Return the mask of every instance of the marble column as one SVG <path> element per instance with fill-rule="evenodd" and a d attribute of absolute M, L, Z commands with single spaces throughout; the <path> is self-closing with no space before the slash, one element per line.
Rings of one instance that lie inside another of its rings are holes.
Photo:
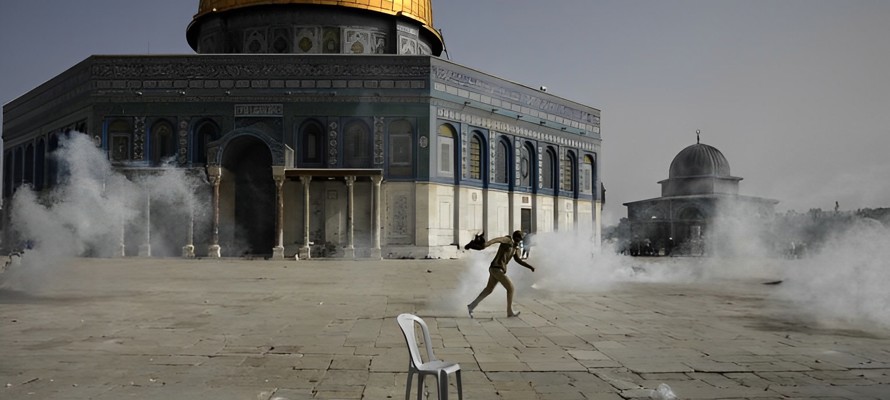
<path fill-rule="evenodd" d="M 145 215 L 145 242 L 139 247 L 138 256 L 141 257 L 151 257 L 151 230 L 150 226 L 151 222 L 151 215 L 150 211 L 151 203 L 151 194 L 150 190 L 146 190 Z"/>
<path fill-rule="evenodd" d="M 347 245 L 344 252 L 344 257 L 355 259 L 354 234 L 354 185 L 356 177 L 354 176 L 347 176 L 345 179 L 347 190 Z"/>
<path fill-rule="evenodd" d="M 187 243 L 182 249 L 182 258 L 195 258 L 194 245 L 194 208 L 191 199 L 186 200 L 186 205 L 188 208 L 189 214 L 187 236 Z"/>
<path fill-rule="evenodd" d="M 276 187 L 276 197 L 277 201 L 275 231 L 277 238 L 277 245 L 272 250 L 273 252 L 272 259 L 284 259 L 283 227 L 284 225 L 284 198 L 283 185 L 286 177 L 282 174 L 277 174 L 273 176 Z"/>
<path fill-rule="evenodd" d="M 382 259 L 381 242 L 380 236 L 382 231 L 381 224 L 381 188 L 382 176 L 372 176 L 371 178 L 373 186 L 372 204 L 373 222 L 373 246 L 371 250 L 370 257 L 376 259 Z"/>
<path fill-rule="evenodd" d="M 119 250 L 117 255 L 120 257 L 126 257 L 126 226 L 125 219 L 122 217 L 119 218 L 120 230 L 120 239 L 119 246 L 118 250 Z"/>
<path fill-rule="evenodd" d="M 208 177 L 213 187 L 212 196 L 212 242 L 208 249 L 208 258 L 221 258 L 221 248 L 219 244 L 219 229 L 220 209 L 219 211 L 220 197 L 221 167 L 215 166 L 217 167 L 208 167 Z"/>
<path fill-rule="evenodd" d="M 300 176 L 300 180 L 303 184 L 304 200 L 303 198 L 304 212 L 304 222 L 303 231 L 304 241 L 303 246 L 299 249 L 298 258 L 301 259 L 311 259 L 310 246 L 311 244 L 309 234 L 310 236 L 310 185 L 312 178 L 311 176 Z"/>

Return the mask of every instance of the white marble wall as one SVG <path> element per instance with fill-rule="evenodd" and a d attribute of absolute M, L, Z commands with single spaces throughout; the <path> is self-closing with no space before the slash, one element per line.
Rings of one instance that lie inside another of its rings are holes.
<path fill-rule="evenodd" d="M 600 202 L 525 193 L 512 193 L 504 191 L 434 183 L 384 182 L 381 188 L 382 207 L 381 212 L 382 236 L 381 240 L 382 254 L 385 258 L 446 258 L 461 257 L 463 245 L 476 234 L 485 231 L 488 238 L 507 234 L 521 227 L 521 209 L 531 208 L 533 231 L 540 232 L 574 229 L 592 231 L 597 240 L 600 236 L 599 221 L 601 210 Z M 322 217 L 326 244 L 341 248 L 346 245 L 345 204 L 346 189 L 342 181 L 320 182 L 312 191 L 314 197 L 324 192 L 323 215 L 312 215 L 311 218 Z M 288 181 L 285 185 L 285 222 L 284 233 L 285 255 L 292 256 L 302 244 L 303 208 L 302 184 L 298 181 Z M 358 257 L 364 254 L 371 244 L 371 183 L 358 181 L 355 186 L 355 246 Z"/>

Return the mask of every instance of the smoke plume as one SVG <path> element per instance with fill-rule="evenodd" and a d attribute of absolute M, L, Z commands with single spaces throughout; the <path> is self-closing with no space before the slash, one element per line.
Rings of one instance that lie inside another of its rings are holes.
<path fill-rule="evenodd" d="M 51 280 L 56 270 L 64 266 L 65 258 L 81 256 L 109 257 L 120 256 L 126 239 L 135 237 L 145 243 L 148 239 L 145 219 L 149 195 L 152 201 L 151 242 L 160 244 L 165 243 L 164 236 L 172 233 L 182 238 L 176 245 L 183 246 L 190 209 L 194 209 L 194 189 L 199 183 L 178 168 L 161 168 L 151 170 L 151 174 L 141 173 L 132 179 L 112 167 L 104 153 L 84 134 L 72 133 L 60 140 L 58 149 L 51 154 L 58 166 L 57 183 L 51 189 L 36 193 L 26 186 L 20 187 L 13 196 L 11 203 L 10 227 L 17 242 L 14 246 L 25 249 L 21 262 L 2 275 L 2 286 L 13 289 L 35 291 Z M 159 248 L 154 252 L 163 253 L 173 250 Z M 133 226 L 141 227 L 135 233 Z"/>

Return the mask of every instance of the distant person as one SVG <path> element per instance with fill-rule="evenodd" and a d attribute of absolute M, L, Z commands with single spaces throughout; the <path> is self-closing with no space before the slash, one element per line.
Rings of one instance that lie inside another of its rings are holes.
<path fill-rule="evenodd" d="M 464 247 L 480 250 L 495 244 L 499 245 L 498 250 L 489 267 L 489 278 L 486 286 L 473 302 L 467 305 L 469 316 L 473 319 L 473 311 L 482 300 L 492 293 L 498 282 L 504 287 L 507 293 L 507 317 L 513 317 L 518 316 L 520 312 L 514 312 L 512 308 L 512 303 L 514 291 L 514 287 L 510 278 L 506 275 L 507 271 L 507 265 L 511 258 L 521 265 L 529 269 L 534 272 L 535 268 L 526 262 L 521 258 L 522 244 L 525 235 L 521 230 L 517 230 L 510 236 L 505 236 L 492 239 L 474 246 L 469 244 Z M 474 241 L 479 241 L 482 235 L 477 235 Z"/>

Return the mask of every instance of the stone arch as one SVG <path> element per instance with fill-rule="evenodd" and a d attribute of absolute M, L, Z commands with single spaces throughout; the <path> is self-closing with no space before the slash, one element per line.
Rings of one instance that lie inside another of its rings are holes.
<path fill-rule="evenodd" d="M 538 172 L 537 154 L 534 146 L 531 142 L 525 141 L 520 148 L 518 159 L 519 187 L 525 190 L 533 192 L 537 192 Z"/>
<path fill-rule="evenodd" d="M 252 137 L 264 143 L 270 152 L 273 166 L 279 166 L 292 167 L 288 161 L 290 158 L 290 149 L 285 145 L 264 132 L 252 129 L 237 129 L 230 132 L 217 141 L 208 144 L 208 155 L 207 164 L 211 166 L 222 166 L 223 154 L 226 149 L 232 142 L 245 137 Z"/>
<path fill-rule="evenodd" d="M 577 180 L 578 176 L 578 159 L 576 153 L 572 150 L 567 150 L 566 152 L 565 163 L 563 171 L 563 182 L 561 190 L 571 192 L 573 198 L 577 198 L 579 193 Z"/>
<path fill-rule="evenodd" d="M 387 132 L 388 144 L 387 171 L 389 176 L 398 177 L 412 177 L 415 163 L 414 142 L 415 129 L 414 124 L 410 120 L 403 118 L 398 118 L 389 122 L 389 126 Z"/>
<path fill-rule="evenodd" d="M 177 144 L 176 135 L 173 123 L 166 119 L 162 119 L 155 122 L 150 128 L 149 141 L 150 147 L 149 154 L 152 165 L 157 166 L 172 159 L 177 153 Z"/>
<path fill-rule="evenodd" d="M 698 205 L 691 204 L 684 206 L 677 211 L 674 221 L 674 240 L 678 243 L 683 243 L 687 251 L 694 253 L 701 252 L 701 242 L 708 225 L 708 215 L 704 209 Z"/>
<path fill-rule="evenodd" d="M 459 140 L 458 129 L 451 123 L 446 122 L 439 125 L 436 138 L 437 148 L 437 175 L 444 177 L 449 177 L 454 178 L 456 184 L 459 179 L 460 174 L 455 167 L 457 165 L 455 160 L 459 160 Z"/>
<path fill-rule="evenodd" d="M 494 173 L 495 177 L 495 182 L 501 184 L 508 184 L 512 189 L 513 185 L 513 167 L 515 164 L 513 160 L 512 144 L 507 136 L 502 135 L 497 141 L 495 149 L 495 169 Z"/>
<path fill-rule="evenodd" d="M 325 129 L 323 123 L 316 119 L 308 119 L 300 124 L 297 130 L 296 137 L 294 141 L 299 151 L 298 158 L 298 165 L 303 168 L 312 167 L 318 168 L 325 166 L 325 158 L 326 140 Z"/>
<path fill-rule="evenodd" d="M 220 129 L 217 123 L 211 119 L 202 119 L 193 126 L 191 134 L 191 142 L 189 148 L 191 153 L 190 157 L 193 164 L 207 164 L 207 150 L 209 144 L 220 139 Z"/>
<path fill-rule="evenodd" d="M 589 154 L 585 154 L 582 158 L 581 164 L 579 167 L 579 184 L 578 184 L 580 193 L 587 195 L 591 195 L 596 199 L 596 164 L 593 156 Z"/>
<path fill-rule="evenodd" d="M 274 167 L 292 167 L 292 150 L 266 133 L 258 130 L 246 128 L 234 130 L 215 142 L 208 144 L 208 171 L 219 170 L 219 243 L 226 256 L 239 256 L 248 254 L 258 256 L 271 255 L 275 246 L 276 196 L 276 187 L 273 175 Z"/>
<path fill-rule="evenodd" d="M 706 217 L 705 213 L 698 207 L 690 205 L 682 208 L 677 212 L 677 220 L 686 221 L 705 221 Z"/>
<path fill-rule="evenodd" d="M 347 168 L 370 168 L 372 165 L 372 140 L 373 138 L 370 127 L 365 120 L 358 119 L 354 119 L 344 123 L 342 134 L 343 166 Z"/>
<path fill-rule="evenodd" d="M 478 130 L 473 130 L 469 137 L 468 148 L 468 179 L 476 181 L 481 181 L 486 185 L 488 180 L 488 158 L 489 154 L 488 145 L 484 134 Z"/>

